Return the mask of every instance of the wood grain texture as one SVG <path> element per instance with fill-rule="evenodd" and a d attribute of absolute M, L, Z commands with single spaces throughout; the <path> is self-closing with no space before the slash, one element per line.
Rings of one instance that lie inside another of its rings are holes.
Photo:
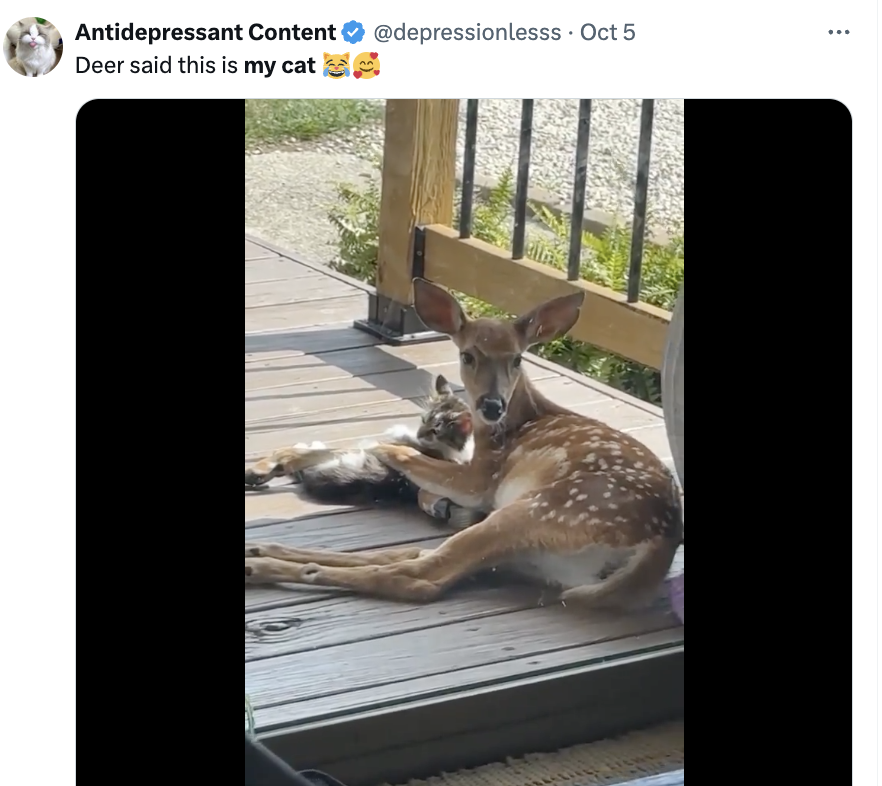
<path fill-rule="evenodd" d="M 412 368 L 316 383 L 295 384 L 266 391 L 250 392 L 245 394 L 245 424 L 286 416 L 310 413 L 320 413 L 400 399 L 415 399 L 427 398 L 431 395 L 434 376 L 438 373 L 450 374 L 457 371 L 458 363 L 448 363 L 429 370 Z"/>
<path fill-rule="evenodd" d="M 307 278 L 313 275 L 312 271 L 289 260 L 279 257 L 271 257 L 248 260 L 245 263 L 245 285 L 277 281 L 295 280 L 301 278 Z"/>
<path fill-rule="evenodd" d="M 456 592 L 442 604 L 404 604 L 380 605 L 370 599 L 334 594 L 317 601 L 245 614 L 245 662 L 389 637 L 420 630 L 440 628 L 453 623 L 473 621 L 535 607 L 540 599 L 540 592 L 532 588 L 520 587 L 480 588 Z"/>
<path fill-rule="evenodd" d="M 351 320 L 338 323 L 279 331 L 269 333 L 245 334 L 245 350 L 246 376 L 253 367 L 248 364 L 293 357 L 322 354 L 350 349 L 374 346 L 379 343 L 377 339 L 351 327 Z"/>
<path fill-rule="evenodd" d="M 246 263 L 251 260 L 279 258 L 279 255 L 262 247 L 246 238 L 245 241 L 245 259 Z"/>
<path fill-rule="evenodd" d="M 396 99 L 386 101 L 386 111 L 378 256 L 377 291 L 402 304 L 412 303 L 411 288 L 412 231 L 416 224 L 452 223 L 459 100 Z"/>
<path fill-rule="evenodd" d="M 406 370 L 414 367 L 408 361 L 384 352 L 382 346 L 311 355 L 287 356 L 265 359 L 259 356 L 246 361 L 245 387 L 246 395 L 250 391 L 263 391 L 324 382 L 369 374 Z"/>
<path fill-rule="evenodd" d="M 261 707 L 256 713 L 256 721 L 259 729 L 268 730 L 288 725 L 369 711 L 375 708 L 407 702 L 426 701 L 449 694 L 452 689 L 465 693 L 486 688 L 494 683 L 532 679 L 547 679 L 556 672 L 577 666 L 654 648 L 675 645 L 683 641 L 683 628 L 670 627 L 660 631 L 642 633 L 638 638 L 628 637 L 600 643 L 578 645 L 570 648 L 546 651 L 481 666 L 462 668 L 456 671 L 452 681 L 450 675 L 435 673 L 383 686 L 380 694 L 375 688 L 356 686 L 345 693 Z"/>
<path fill-rule="evenodd" d="M 351 287 L 343 283 L 319 274 L 309 276 L 271 281 L 254 282 L 245 284 L 245 309 L 262 308 L 312 302 L 354 295 Z"/>
<path fill-rule="evenodd" d="M 283 306 L 273 306 L 245 311 L 245 333 L 273 331 L 290 331 L 297 328 L 326 325 L 342 322 L 355 315 L 363 315 L 367 313 L 368 305 L 368 295 L 354 290 L 352 294 L 310 302 L 290 304 Z"/>
<path fill-rule="evenodd" d="M 573 610 L 556 605 L 522 610 L 478 620 L 454 623 L 439 629 L 418 630 L 390 636 L 374 641 L 358 641 L 337 646 L 328 652 L 328 660 L 310 651 L 245 663 L 245 678 L 249 696 L 255 709 L 284 702 L 302 701 L 345 693 L 356 687 L 360 690 L 375 689 L 377 701 L 381 698 L 385 687 L 425 676 L 446 676 L 448 690 L 460 686 L 457 671 L 538 655 L 547 652 L 633 636 L 672 627 L 671 618 L 660 613 L 631 615 L 602 624 L 586 624 Z"/>
<path fill-rule="evenodd" d="M 276 520 L 250 520 L 246 528 L 245 539 L 276 542 L 293 547 L 304 547 L 345 551 L 385 547 L 439 536 L 445 533 L 432 523 L 433 519 L 422 513 L 416 515 L 411 509 L 384 508 L 363 509 L 323 516 L 315 515 L 303 518 Z"/>

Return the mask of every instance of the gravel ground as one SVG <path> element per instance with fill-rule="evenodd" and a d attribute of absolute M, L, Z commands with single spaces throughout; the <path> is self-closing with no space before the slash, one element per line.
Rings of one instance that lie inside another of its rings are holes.
<path fill-rule="evenodd" d="M 336 199 L 336 183 L 342 181 L 358 183 L 361 178 L 370 177 L 375 170 L 370 162 L 356 155 L 315 149 L 292 150 L 245 156 L 245 231 L 291 251 L 312 262 L 325 265 L 335 257 L 337 235 L 327 218 L 328 209 Z"/>
<path fill-rule="evenodd" d="M 370 159 L 382 154 L 383 136 L 382 124 L 258 155 L 245 155 L 246 229 L 321 262 L 332 258 L 335 235 L 326 218 L 326 206 L 335 199 L 333 183 L 342 180 L 356 181 L 374 171 Z M 640 100 L 604 100 L 594 101 L 586 206 L 627 217 L 632 213 L 639 131 Z M 679 99 L 656 100 L 649 198 L 650 224 L 671 233 L 684 226 L 684 101 Z M 539 99 L 535 100 L 531 182 L 569 203 L 571 196 L 579 100 Z M 517 99 L 480 101 L 476 167 L 479 175 L 497 177 L 508 167 L 516 170 L 521 104 Z M 465 101 L 461 103 L 457 172 L 461 172 L 465 127 Z"/>

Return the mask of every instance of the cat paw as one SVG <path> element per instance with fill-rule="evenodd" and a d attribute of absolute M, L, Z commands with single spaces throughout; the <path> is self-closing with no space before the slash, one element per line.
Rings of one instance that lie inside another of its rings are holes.
<path fill-rule="evenodd" d="M 414 458 L 422 455 L 419 451 L 413 448 L 401 445 L 389 444 L 381 444 L 372 450 L 373 455 L 384 464 L 393 468 L 393 469 L 405 466 Z"/>
<path fill-rule="evenodd" d="M 245 471 L 245 486 L 246 490 L 258 490 L 266 488 L 266 479 L 261 475 L 252 471 Z"/>
<path fill-rule="evenodd" d="M 408 426 L 402 425 L 395 425 L 384 431 L 383 435 L 384 439 L 394 442 L 411 442 L 417 440 L 416 431 Z"/>
<path fill-rule="evenodd" d="M 310 444 L 304 443 L 297 443 L 292 447 L 296 450 L 324 450 L 328 448 L 323 442 L 315 441 Z"/>

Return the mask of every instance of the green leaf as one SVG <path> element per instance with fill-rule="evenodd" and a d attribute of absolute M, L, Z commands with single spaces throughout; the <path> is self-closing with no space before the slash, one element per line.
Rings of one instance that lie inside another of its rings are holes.
<path fill-rule="evenodd" d="M 42 18 L 36 17 L 35 16 L 36 21 L 41 24 L 45 24 L 47 20 Z"/>

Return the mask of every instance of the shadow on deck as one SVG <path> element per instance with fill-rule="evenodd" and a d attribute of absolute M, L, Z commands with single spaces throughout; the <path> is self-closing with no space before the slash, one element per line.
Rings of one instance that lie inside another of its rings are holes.
<path fill-rule="evenodd" d="M 356 786 L 420 776 L 534 750 L 554 749 L 683 715 L 683 631 L 664 601 L 654 610 L 624 617 L 584 616 L 553 602 L 545 606 L 540 589 L 481 581 L 472 583 L 428 606 L 392 603 L 306 587 L 245 587 L 245 689 L 254 706 L 258 733 L 266 744 L 297 767 L 319 767 Z M 245 464 L 278 447 L 317 440 L 333 445 L 354 444 L 399 423 L 415 423 L 434 376 L 440 373 L 459 384 L 457 355 L 450 342 L 390 348 L 350 326 L 368 311 L 368 290 L 251 237 L 245 239 Z M 302 547 L 359 550 L 414 543 L 434 545 L 447 534 L 420 512 L 388 507 L 370 510 L 315 504 L 299 497 L 294 487 L 283 486 L 245 494 L 245 538 Z M 530 360 L 529 373 L 540 389 L 560 404 L 632 433 L 671 465 L 661 410 L 539 360 Z"/>

